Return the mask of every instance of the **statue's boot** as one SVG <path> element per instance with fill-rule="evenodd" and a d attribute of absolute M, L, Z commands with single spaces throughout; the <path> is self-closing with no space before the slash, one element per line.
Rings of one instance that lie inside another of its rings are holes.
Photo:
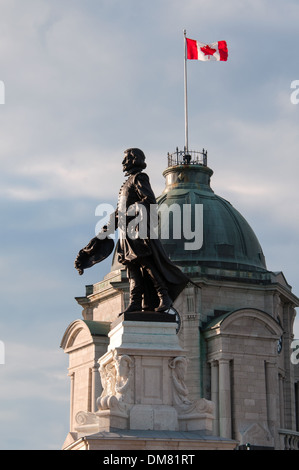
<path fill-rule="evenodd" d="M 133 312 L 142 311 L 142 296 L 143 294 L 142 275 L 139 267 L 133 265 L 128 268 L 128 272 L 130 287 L 130 302 L 128 306 L 123 313 L 128 313 Z"/>
<path fill-rule="evenodd" d="M 148 261 L 143 266 L 143 268 L 146 269 L 147 273 L 151 279 L 159 299 L 159 305 L 155 309 L 156 312 L 162 312 L 170 309 L 172 305 L 172 301 L 168 294 L 168 290 L 163 279 L 162 278 L 159 272 L 153 264 Z"/>
<path fill-rule="evenodd" d="M 158 296 L 160 300 L 159 306 L 155 309 L 155 311 L 160 312 L 162 312 L 166 311 L 170 309 L 172 305 L 172 301 L 168 294 L 168 293 L 167 289 L 160 289 L 162 290 L 158 291 Z"/>
<path fill-rule="evenodd" d="M 132 300 L 126 309 L 125 309 L 123 313 L 140 312 L 142 311 L 142 306 L 140 301 L 140 303 L 133 300 L 133 302 Z"/>

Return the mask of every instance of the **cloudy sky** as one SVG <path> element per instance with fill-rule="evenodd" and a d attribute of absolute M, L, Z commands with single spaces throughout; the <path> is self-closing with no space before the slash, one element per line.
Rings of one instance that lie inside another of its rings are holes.
<path fill-rule="evenodd" d="M 208 149 L 208 165 L 214 170 L 212 185 L 215 192 L 227 199 L 245 216 L 261 241 L 269 271 L 283 271 L 295 294 L 299 294 L 299 242 L 298 193 L 299 105 L 291 103 L 291 82 L 299 79 L 298 56 L 299 3 L 294 0 L 141 0 L 0 0 L 0 78 L 5 86 L 5 104 L 0 104 L 0 192 L 1 232 L 0 259 L 1 295 L 0 340 L 5 347 L 5 364 L 0 364 L 0 445 L 2 449 L 60 449 L 69 428 L 69 379 L 67 375 L 68 359 L 58 345 L 69 322 L 81 317 L 81 309 L 73 298 L 85 294 L 85 284 L 97 283 L 109 270 L 110 260 L 79 277 L 72 265 L 76 254 L 94 235 L 96 206 L 102 202 L 115 204 L 118 190 L 123 178 L 120 164 L 124 148 L 139 147 L 145 151 L 153 189 L 158 196 L 164 188 L 163 172 L 167 163 L 166 154 L 184 146 L 183 31 L 186 27 L 188 37 L 208 43 L 223 39 L 228 42 L 229 62 L 188 62 L 189 123 L 189 147 L 195 150 Z M 294 337 L 299 338 L 298 321 Z"/>

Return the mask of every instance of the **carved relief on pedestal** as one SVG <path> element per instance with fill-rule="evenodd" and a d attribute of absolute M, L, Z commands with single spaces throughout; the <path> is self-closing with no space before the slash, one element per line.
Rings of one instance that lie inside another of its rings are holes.
<path fill-rule="evenodd" d="M 161 328 L 161 322 L 152 323 L 132 321 L 124 321 L 119 329 L 119 323 L 111 332 L 110 345 L 107 352 L 99 360 L 99 373 L 103 387 L 101 395 L 96 400 L 97 409 L 96 413 L 82 412 L 77 414 L 78 432 L 98 432 L 103 430 L 108 431 L 116 429 L 165 430 L 169 431 L 210 430 L 213 417 L 213 403 L 202 398 L 196 401 L 191 401 L 185 381 L 187 362 L 184 351 L 179 345 L 174 322 L 165 322 Z"/>
<path fill-rule="evenodd" d="M 131 400 L 131 395 L 133 380 L 133 373 L 134 361 L 130 356 L 126 355 L 118 356 L 115 350 L 112 357 L 112 361 L 107 364 L 100 363 L 99 369 L 103 390 L 101 395 L 97 400 L 98 410 L 108 409 L 112 406 L 114 407 L 118 404 L 121 409 L 125 410 L 125 404 L 128 404 Z"/>
<path fill-rule="evenodd" d="M 107 426 L 107 422 L 109 422 L 109 426 L 123 428 L 127 427 L 127 422 L 129 415 L 129 411 L 132 405 L 132 389 L 134 380 L 133 375 L 134 361 L 130 356 L 126 355 L 119 356 L 114 350 L 108 362 L 100 361 L 99 371 L 103 389 L 101 396 L 97 400 L 98 411 L 94 413 L 91 412 L 81 411 L 76 415 L 76 421 L 78 425 L 77 431 L 82 431 L 90 429 L 93 433 Z"/>
<path fill-rule="evenodd" d="M 198 427 L 199 420 L 204 420 L 205 424 L 204 428 L 206 428 L 207 423 L 210 422 L 209 428 L 210 427 L 214 412 L 214 403 L 206 399 L 202 398 L 195 401 L 190 401 L 188 397 L 189 393 L 185 383 L 185 379 L 187 368 L 187 361 L 186 357 L 180 356 L 169 361 L 169 366 L 171 370 L 171 376 L 173 388 L 172 387 L 173 397 L 173 404 L 177 411 L 179 420 L 181 420 L 181 428 L 189 429 L 191 430 L 194 426 Z"/>

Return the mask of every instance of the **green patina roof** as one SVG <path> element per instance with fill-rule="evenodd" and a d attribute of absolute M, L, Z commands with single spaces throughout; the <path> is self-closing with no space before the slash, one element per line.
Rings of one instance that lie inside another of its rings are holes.
<path fill-rule="evenodd" d="M 213 171 L 208 167 L 198 164 L 178 165 L 167 168 L 163 174 L 166 179 L 166 186 L 161 196 L 156 200 L 161 209 L 163 203 L 167 205 L 178 204 L 182 209 L 183 214 L 183 204 L 203 204 L 203 243 L 201 248 L 197 250 L 185 250 L 186 239 L 175 239 L 171 236 L 167 239 L 161 240 L 167 253 L 175 263 L 183 266 L 192 264 L 221 269 L 237 269 L 249 271 L 267 272 L 265 260 L 261 246 L 253 230 L 243 216 L 227 201 L 214 193 L 210 186 L 210 181 Z M 163 210 L 161 210 L 162 227 L 167 219 L 163 217 Z M 191 219 L 191 225 L 194 231 L 194 210 Z"/>
<path fill-rule="evenodd" d="M 110 323 L 108 322 L 103 322 L 87 320 L 84 320 L 84 322 L 88 327 L 90 331 L 91 335 L 96 336 L 107 336 L 110 330 Z"/>
<path fill-rule="evenodd" d="M 235 310 L 233 310 L 228 312 L 213 318 L 205 325 L 204 330 L 209 330 L 215 328 L 217 328 L 222 322 L 225 319 L 233 313 L 234 313 Z"/>

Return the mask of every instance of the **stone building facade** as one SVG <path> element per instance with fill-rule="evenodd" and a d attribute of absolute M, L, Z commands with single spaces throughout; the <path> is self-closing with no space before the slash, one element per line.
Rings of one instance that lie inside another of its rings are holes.
<path fill-rule="evenodd" d="M 166 180 L 165 190 L 157 200 L 160 209 L 161 233 L 164 225 L 173 221 L 172 217 L 183 217 L 185 206 L 191 207 L 190 219 L 191 227 L 187 237 L 178 238 L 171 232 L 162 242 L 170 257 L 192 280 L 176 301 L 173 312 L 177 322 L 177 334 L 181 346 L 186 352 L 188 360 L 186 383 L 191 398 L 195 400 L 202 397 L 213 402 L 215 406 L 215 415 L 213 425 L 213 435 L 236 441 L 237 448 L 299 449 L 299 366 L 291 362 L 293 334 L 293 325 L 299 300 L 293 293 L 282 272 L 274 273 L 267 269 L 262 249 L 251 227 L 238 211 L 227 201 L 215 194 L 210 185 L 210 181 L 213 171 L 208 167 L 205 154 L 193 154 L 187 163 L 178 153 L 168 157 L 168 166 L 163 174 Z M 69 373 L 71 385 L 70 412 L 70 437 L 76 428 L 75 417 L 82 410 L 93 412 L 97 410 L 96 400 L 102 394 L 98 360 L 107 352 L 109 327 L 128 303 L 129 285 L 125 269 L 113 258 L 111 270 L 100 282 L 86 287 L 86 295 L 75 299 L 83 307 L 82 318 L 71 323 L 64 334 L 61 345 L 64 351 L 69 354 Z M 202 231 L 202 241 L 200 249 L 190 243 L 190 236 L 196 225 L 194 208 L 199 208 L 201 226 L 195 228 Z M 191 248 L 186 250 L 186 241 Z"/>

